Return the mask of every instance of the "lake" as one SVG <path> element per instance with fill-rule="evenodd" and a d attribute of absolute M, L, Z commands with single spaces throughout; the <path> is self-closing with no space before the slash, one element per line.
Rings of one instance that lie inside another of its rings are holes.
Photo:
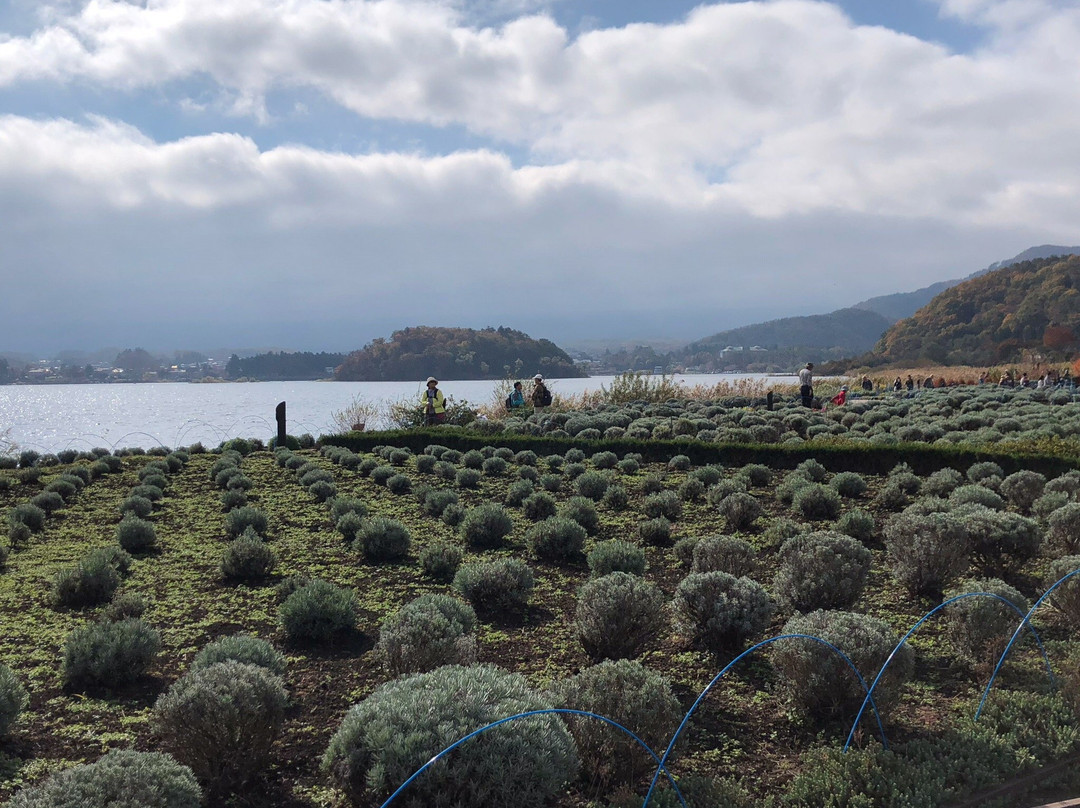
<path fill-rule="evenodd" d="M 332 416 L 359 395 L 370 401 L 389 402 L 420 395 L 422 382 L 314 382 L 210 383 L 163 383 L 83 385 L 0 385 L 0 452 L 7 442 L 46 453 L 67 449 L 178 446 L 199 442 L 212 447 L 231 437 L 257 437 L 266 440 L 276 435 L 275 406 L 286 400 L 289 434 L 310 433 L 315 436 L 333 431 Z M 497 382 L 491 381 L 441 381 L 440 387 L 446 395 L 476 403 L 491 402 Z M 779 384 L 791 384 L 794 377 L 759 374 L 702 374 L 676 377 L 688 386 L 742 380 L 774 380 Z M 548 380 L 553 393 L 569 394 L 595 390 L 611 384 L 615 376 L 598 376 L 589 378 Z"/>

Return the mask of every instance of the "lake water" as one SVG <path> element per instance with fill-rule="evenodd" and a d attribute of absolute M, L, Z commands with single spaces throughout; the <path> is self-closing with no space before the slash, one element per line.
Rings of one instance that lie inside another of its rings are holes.
<path fill-rule="evenodd" d="M 276 434 L 275 408 L 280 401 L 287 401 L 287 423 L 290 434 L 310 433 L 315 436 L 333 431 L 332 414 L 345 408 L 358 394 L 369 401 L 391 402 L 419 395 L 423 385 L 415 382 L 268 382 L 204 384 L 168 383 L 86 385 L 0 385 L 0 450 L 8 443 L 42 452 L 55 452 L 65 449 L 177 446 L 200 442 L 212 447 L 231 437 L 255 437 L 268 439 Z M 475 403 L 491 402 L 497 383 L 490 381 L 441 381 L 440 388 L 449 396 Z M 791 384 L 794 377 L 759 374 L 706 374 L 676 377 L 687 386 L 751 379 Z M 596 391 L 614 381 L 612 375 L 587 378 L 548 380 L 553 392 L 567 394 Z"/>

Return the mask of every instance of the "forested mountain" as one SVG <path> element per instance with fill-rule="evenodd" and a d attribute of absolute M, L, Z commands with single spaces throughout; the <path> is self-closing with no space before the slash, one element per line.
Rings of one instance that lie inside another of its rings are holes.
<path fill-rule="evenodd" d="M 504 327 L 479 330 L 421 326 L 394 331 L 389 340 L 379 338 L 347 356 L 337 371 L 336 379 L 351 381 L 379 381 L 422 380 L 432 375 L 440 379 L 497 379 L 509 376 L 521 378 L 540 373 L 547 377 L 580 377 L 585 375 L 565 352 L 549 340 L 535 340 L 522 332 Z"/>
<path fill-rule="evenodd" d="M 689 360 L 702 353 L 713 354 L 729 346 L 760 346 L 768 349 L 787 348 L 838 348 L 850 352 L 865 351 L 878 340 L 891 322 L 874 312 L 846 307 L 828 314 L 784 318 L 720 332 L 692 343 L 676 354 Z"/>
<path fill-rule="evenodd" d="M 911 317 L 897 322 L 883 336 L 873 352 L 889 362 L 922 359 L 951 364 L 988 364 L 1023 360 L 1037 353 L 1049 360 L 1071 359 L 1080 348 L 1080 257 L 1074 255 L 1022 262 L 966 281 L 943 292 Z"/>
<path fill-rule="evenodd" d="M 875 297 L 858 303 L 853 307 L 876 312 L 886 317 L 892 322 L 909 317 L 942 292 L 963 282 L 1018 263 L 1044 258 L 1080 254 L 1080 246 L 1041 245 L 1029 248 L 1010 259 L 999 261 L 964 278 L 942 281 L 912 292 L 898 293 Z"/>
<path fill-rule="evenodd" d="M 270 352 L 242 358 L 233 353 L 226 366 L 226 376 L 231 379 L 247 377 L 262 381 L 309 380 L 324 379 L 333 375 L 333 371 L 345 358 L 345 354 L 338 353 L 284 352 Z"/>

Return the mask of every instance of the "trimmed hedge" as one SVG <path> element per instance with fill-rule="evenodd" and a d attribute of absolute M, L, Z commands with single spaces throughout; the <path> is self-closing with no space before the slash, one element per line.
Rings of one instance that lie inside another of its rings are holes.
<path fill-rule="evenodd" d="M 461 451 L 479 449 L 494 442 L 517 451 L 532 450 L 538 455 L 566 454 L 567 450 L 577 449 L 588 455 L 609 450 L 621 455 L 637 452 L 647 462 L 666 462 L 678 455 L 686 455 L 695 466 L 719 463 L 729 465 L 763 464 L 773 469 L 791 469 L 808 459 L 815 459 L 831 472 L 853 471 L 862 474 L 885 475 L 900 463 L 907 463 L 916 474 L 927 475 L 947 467 L 965 470 L 979 462 L 995 462 L 1007 475 L 1027 468 L 1051 477 L 1080 467 L 1080 459 L 1046 454 L 1026 454 L 966 446 L 917 443 L 875 444 L 830 443 L 805 445 L 692 442 L 654 439 L 642 440 L 629 438 L 586 440 L 576 438 L 514 434 L 483 435 L 462 429 L 425 428 L 413 430 L 397 430 L 319 436 L 322 444 L 346 447 L 356 452 L 369 451 L 375 446 L 390 445 L 409 448 L 418 453 L 433 442 Z"/>

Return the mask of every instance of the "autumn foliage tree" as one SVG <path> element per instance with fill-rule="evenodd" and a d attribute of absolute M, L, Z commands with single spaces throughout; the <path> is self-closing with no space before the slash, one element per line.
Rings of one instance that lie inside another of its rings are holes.
<path fill-rule="evenodd" d="M 489 379 L 529 377 L 536 373 L 549 377 L 579 377 L 584 375 L 565 352 L 549 340 L 532 338 L 520 331 L 504 327 L 478 330 L 421 326 L 394 331 L 389 340 L 379 338 L 347 356 L 335 375 L 338 380 L 367 381 L 422 380 L 430 375 L 442 379 Z"/>

